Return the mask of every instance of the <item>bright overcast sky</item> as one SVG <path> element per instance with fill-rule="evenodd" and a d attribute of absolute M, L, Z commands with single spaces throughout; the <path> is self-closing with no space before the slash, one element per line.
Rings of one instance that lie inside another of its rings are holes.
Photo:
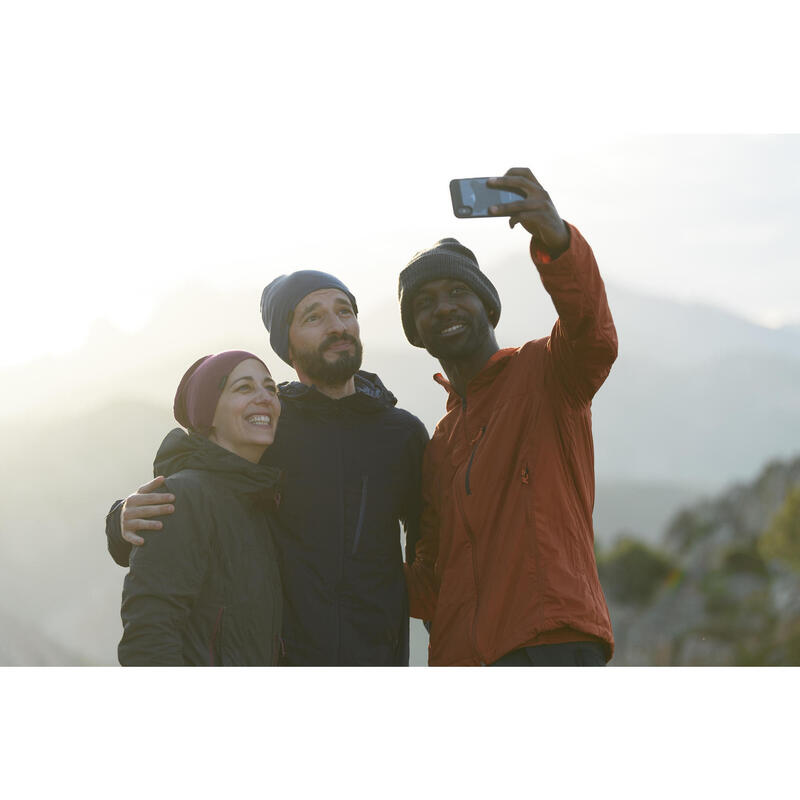
<path fill-rule="evenodd" d="M 798 215 L 799 139 L 691 142 L 629 139 L 630 134 L 689 132 L 765 133 L 797 130 L 795 35 L 782 4 L 758 3 L 761 27 L 726 3 L 724 15 L 702 3 L 618 4 L 363 3 L 45 2 L 4 3 L 0 18 L 1 95 L 0 200 L 4 286 L 0 308 L 0 365 L 76 347 L 94 318 L 106 318 L 134 331 L 164 294 L 189 280 L 260 287 L 274 274 L 307 265 L 330 269 L 357 283 L 361 307 L 394 291 L 397 271 L 414 251 L 443 235 L 457 235 L 482 253 L 521 246 L 499 221 L 455 221 L 449 206 L 448 179 L 498 173 L 518 164 L 533 168 L 566 218 L 590 228 L 606 279 L 679 298 L 705 300 L 769 324 L 800 321 L 798 248 L 790 235 Z"/>

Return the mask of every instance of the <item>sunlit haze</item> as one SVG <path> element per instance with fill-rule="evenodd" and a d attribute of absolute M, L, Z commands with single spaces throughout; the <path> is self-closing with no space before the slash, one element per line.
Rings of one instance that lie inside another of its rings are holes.
<path fill-rule="evenodd" d="M 392 25 L 392 38 L 367 36 L 339 25 L 339 8 L 318 6 L 309 25 L 306 6 L 269 13 L 233 5 L 222 19 L 204 7 L 143 3 L 125 10 L 114 4 L 19 5 L 2 26 L 0 49 L 5 74 L 15 76 L 3 87 L 2 261 L 7 278 L 0 316 L 0 365 L 72 350 L 82 342 L 94 319 L 104 319 L 125 330 L 137 331 L 167 292 L 197 279 L 219 286 L 252 287 L 255 308 L 261 286 L 278 273 L 309 266 L 335 271 L 354 286 L 363 309 L 395 292 L 397 272 L 415 251 L 449 234 L 472 246 L 489 273 L 493 257 L 522 246 L 522 232 L 508 233 L 502 220 L 461 221 L 452 215 L 447 187 L 450 178 L 501 173 L 511 166 L 529 165 L 550 192 L 561 214 L 587 232 L 607 280 L 655 294 L 710 303 L 771 326 L 799 321 L 798 243 L 792 234 L 798 210 L 800 139 L 793 137 L 639 137 L 633 133 L 686 129 L 646 94 L 611 98 L 600 108 L 600 75 L 561 61 L 558 77 L 536 62 L 536 81 L 498 63 L 529 65 L 522 53 L 495 59 L 506 25 L 462 4 L 408 4 Z M 518 4 L 515 29 L 540 30 L 546 18 Z M 713 130 L 715 124 L 692 95 L 693 130 Z M 665 84 L 669 70 L 657 69 L 631 88 Z M 608 49 L 604 75 L 608 80 L 627 69 Z M 456 8 L 458 47 L 440 37 Z M 565 76 L 580 80 L 585 94 L 567 98 Z M 378 26 L 372 6 L 355 4 L 351 11 Z M 538 55 L 558 49 L 534 38 Z M 414 21 L 414 10 L 425 11 L 423 26 Z M 587 33 L 583 47 L 598 47 Z"/>

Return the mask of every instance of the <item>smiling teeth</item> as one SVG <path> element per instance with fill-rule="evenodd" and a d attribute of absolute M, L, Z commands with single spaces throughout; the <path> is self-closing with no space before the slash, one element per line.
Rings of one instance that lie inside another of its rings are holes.
<path fill-rule="evenodd" d="M 463 328 L 464 324 L 459 323 L 448 327 L 440 331 L 440 334 L 447 334 Z"/>
<path fill-rule="evenodd" d="M 271 417 L 267 415 L 253 415 L 247 418 L 247 420 L 250 423 L 260 425 L 271 425 Z"/>

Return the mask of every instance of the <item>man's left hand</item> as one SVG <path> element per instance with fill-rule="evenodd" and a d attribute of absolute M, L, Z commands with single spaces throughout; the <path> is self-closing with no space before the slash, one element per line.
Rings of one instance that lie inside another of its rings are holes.
<path fill-rule="evenodd" d="M 510 216 L 509 224 L 512 229 L 518 222 L 534 237 L 538 248 L 545 251 L 553 258 L 557 257 L 569 248 L 570 235 L 566 224 L 560 217 L 549 195 L 528 168 L 512 168 L 506 172 L 504 176 L 487 180 L 487 186 L 494 189 L 514 191 L 524 195 L 525 199 L 505 204 L 490 207 L 489 212 L 491 216 Z"/>

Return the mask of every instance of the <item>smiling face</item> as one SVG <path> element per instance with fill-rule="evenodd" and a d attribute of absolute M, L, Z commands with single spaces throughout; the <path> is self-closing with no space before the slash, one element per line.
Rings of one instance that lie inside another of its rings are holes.
<path fill-rule="evenodd" d="M 493 329 L 484 304 L 475 292 L 464 282 L 455 279 L 443 278 L 425 283 L 416 292 L 412 300 L 412 310 L 417 333 L 422 344 L 431 355 L 447 361 L 470 358 L 494 342 Z"/>
<path fill-rule="evenodd" d="M 321 289 L 308 294 L 296 305 L 289 331 L 289 350 L 293 365 L 301 381 L 326 386 L 335 386 L 347 382 L 361 366 L 362 348 L 359 336 L 359 325 L 351 302 L 343 292 L 337 289 Z"/>
<path fill-rule="evenodd" d="M 268 371 L 260 361 L 253 359 L 246 359 L 238 364 L 229 374 L 215 411 L 212 430 L 208 438 L 221 446 L 254 463 L 258 462 L 264 451 L 274 440 L 280 409 L 276 386 Z"/>

